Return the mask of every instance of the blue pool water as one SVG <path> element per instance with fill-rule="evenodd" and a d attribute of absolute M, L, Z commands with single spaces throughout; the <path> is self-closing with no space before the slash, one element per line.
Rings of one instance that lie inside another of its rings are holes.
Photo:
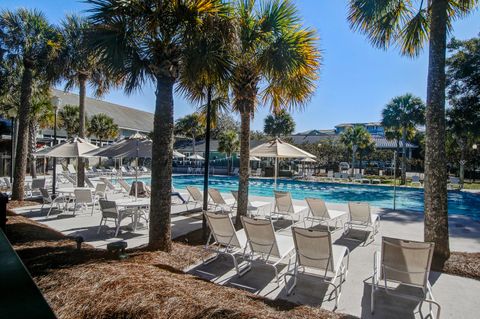
<path fill-rule="evenodd" d="M 277 190 L 285 191 L 289 191 L 294 199 L 303 199 L 306 197 L 316 197 L 321 198 L 327 202 L 344 203 L 351 201 L 363 201 L 368 202 L 373 206 L 384 208 L 393 208 L 393 187 L 369 185 L 356 185 L 332 183 L 299 181 L 279 179 L 277 182 Z M 465 192 L 455 191 L 449 191 L 448 198 L 449 213 L 467 216 L 477 221 L 480 221 L 480 195 Z M 397 209 L 404 209 L 418 211 L 423 211 L 423 189 L 397 187 L 396 196 L 396 205 Z M 259 179 L 251 178 L 250 181 L 249 191 L 250 195 L 273 197 L 273 179 Z M 209 180 L 209 185 L 214 188 L 218 189 L 222 192 L 229 192 L 238 189 L 238 177 L 211 176 Z M 203 176 L 177 175 L 173 177 L 173 183 L 175 188 L 184 189 L 188 186 L 196 186 L 203 189 Z M 145 182 L 149 185 L 150 179 L 141 178 Z"/>

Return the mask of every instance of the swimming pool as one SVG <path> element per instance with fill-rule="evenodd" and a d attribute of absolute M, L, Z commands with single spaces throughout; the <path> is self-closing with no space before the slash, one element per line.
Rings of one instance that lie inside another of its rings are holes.
<path fill-rule="evenodd" d="M 351 201 L 363 201 L 368 202 L 373 206 L 384 208 L 393 208 L 393 187 L 386 186 L 366 185 L 358 185 L 318 182 L 297 181 L 291 180 L 279 179 L 277 182 L 277 190 L 285 191 L 289 191 L 294 199 L 303 199 L 306 197 L 316 197 L 321 198 L 327 202 L 344 203 Z M 466 192 L 454 191 L 449 191 L 448 198 L 449 214 L 457 214 L 468 216 L 477 221 L 480 221 L 480 195 Z M 397 209 L 404 209 L 418 211 L 423 211 L 423 189 L 401 187 L 397 187 L 396 196 L 396 205 Z M 249 195 L 273 197 L 273 179 L 260 179 L 250 178 Z M 218 189 L 222 192 L 229 192 L 238 189 L 238 177 L 215 176 L 211 176 L 209 180 L 209 185 L 214 188 Z M 203 176 L 199 175 L 174 175 L 173 180 L 174 187 L 183 189 L 187 186 L 196 186 L 203 189 Z M 150 183 L 150 178 L 139 178 L 148 184 Z"/>

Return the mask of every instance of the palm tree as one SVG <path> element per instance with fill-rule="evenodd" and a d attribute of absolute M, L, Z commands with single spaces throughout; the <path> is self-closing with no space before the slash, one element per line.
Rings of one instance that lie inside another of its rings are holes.
<path fill-rule="evenodd" d="M 241 216 L 247 214 L 248 194 L 250 135 L 250 122 L 256 110 L 258 101 L 262 100 L 263 104 L 270 104 L 272 110 L 277 111 L 283 108 L 299 108 L 309 99 L 316 87 L 315 81 L 320 64 L 320 53 L 316 46 L 316 36 L 314 31 L 302 27 L 300 19 L 295 6 L 289 1 L 280 0 L 276 1 L 265 1 L 259 4 L 255 0 L 249 1 L 236 1 L 235 6 L 235 13 L 239 42 L 236 47 L 235 62 L 231 84 L 233 96 L 233 109 L 240 113 L 241 119 L 240 150 L 239 192 L 236 226 L 241 227 Z"/>
<path fill-rule="evenodd" d="M 230 130 L 219 135 L 219 140 L 218 151 L 226 154 L 227 158 L 227 174 L 230 175 L 231 169 L 231 163 L 233 162 L 233 158 L 231 158 L 232 154 L 238 151 L 240 144 L 237 132 Z"/>
<path fill-rule="evenodd" d="M 114 119 L 103 113 L 98 114 L 94 115 L 89 119 L 88 132 L 89 137 L 94 136 L 99 140 L 99 145 L 102 146 L 102 142 L 109 139 L 113 139 L 117 137 L 119 133 L 119 129 L 117 124 L 115 124 Z M 99 157 L 99 167 L 101 164 L 101 157 Z"/>
<path fill-rule="evenodd" d="M 181 71 L 181 63 L 187 55 L 192 56 L 188 51 L 190 38 L 200 31 L 205 18 L 217 14 L 222 6 L 221 0 L 206 0 L 202 1 L 190 0 L 164 1 L 148 0 L 88 0 L 93 6 L 90 18 L 94 25 L 94 34 L 91 45 L 99 54 L 108 68 L 125 79 L 124 86 L 127 93 L 140 89 L 145 82 L 152 81 L 156 88 L 156 97 L 154 121 L 152 156 L 151 202 L 149 236 L 149 248 L 171 251 L 171 231 L 170 226 L 172 170 L 173 136 L 174 125 L 173 116 L 174 107 L 173 98 L 174 85 L 178 82 Z M 204 62 L 199 59 L 198 63 Z"/>
<path fill-rule="evenodd" d="M 269 115 L 265 118 L 264 125 L 264 133 L 273 137 L 277 137 L 289 135 L 293 133 L 295 129 L 295 123 L 292 117 L 289 113 L 284 110 L 279 110 L 278 112 L 274 112 L 273 115 Z"/>
<path fill-rule="evenodd" d="M 192 142 L 192 151 L 194 155 L 196 152 L 196 139 L 204 134 L 205 129 L 202 124 L 199 113 L 193 113 L 178 119 L 175 123 L 174 133 L 178 136 L 184 136 L 190 138 Z"/>
<path fill-rule="evenodd" d="M 87 19 L 77 16 L 67 16 L 62 23 L 62 34 L 65 40 L 60 57 L 62 77 L 65 82 L 65 90 L 70 90 L 75 87 L 79 87 L 79 109 L 78 136 L 84 139 L 86 131 L 86 114 L 85 107 L 86 87 L 88 83 L 94 91 L 94 96 L 99 97 L 103 95 L 115 81 L 112 76 L 104 66 L 97 52 L 88 46 L 89 37 L 88 36 L 91 26 Z M 84 167 L 85 163 L 83 158 L 78 158 L 78 173 L 77 182 L 78 186 L 83 187 L 85 172 Z"/>
<path fill-rule="evenodd" d="M 21 68 L 21 83 L 20 87 L 21 93 L 18 111 L 18 122 L 17 143 L 15 163 L 14 180 L 12 192 L 12 199 L 19 200 L 23 200 L 24 196 L 25 173 L 27 166 L 28 144 L 28 130 L 30 119 L 31 109 L 32 87 L 34 76 L 43 75 L 51 75 L 52 61 L 55 57 L 60 46 L 61 37 L 54 26 L 50 25 L 45 17 L 41 12 L 35 10 L 19 9 L 16 11 L 5 10 L 0 13 L 0 42 L 3 50 L 7 52 L 5 57 Z"/>
<path fill-rule="evenodd" d="M 349 127 L 340 135 L 340 140 L 346 147 L 351 149 L 352 153 L 352 165 L 351 176 L 353 177 L 354 173 L 356 152 L 371 147 L 372 142 L 371 140 L 371 136 L 364 126 L 358 125 L 353 127 Z"/>
<path fill-rule="evenodd" d="M 58 111 L 59 119 L 59 127 L 64 129 L 67 134 L 67 139 L 68 139 L 78 134 L 79 128 L 79 107 L 74 105 L 64 105 L 63 108 Z"/>
<path fill-rule="evenodd" d="M 447 188 L 447 177 L 445 143 L 445 77 L 446 39 L 447 33 L 451 28 L 453 20 L 464 16 L 473 10 L 478 4 L 478 0 L 430 0 L 426 1 L 396 0 L 379 1 L 375 0 L 350 0 L 349 19 L 352 29 L 364 32 L 374 46 L 385 49 L 395 42 L 400 48 L 402 55 L 413 57 L 419 55 L 427 41 L 429 41 L 429 61 L 427 85 L 426 128 L 425 148 L 425 220 L 424 239 L 435 243 L 435 249 L 433 263 L 435 267 L 441 268 L 450 255 L 448 227 Z"/>
<path fill-rule="evenodd" d="M 406 94 L 394 98 L 386 105 L 382 112 L 382 123 L 385 127 L 389 128 L 395 132 L 401 132 L 402 146 L 402 160 L 401 169 L 402 173 L 401 181 L 402 185 L 406 183 L 406 165 L 407 161 L 406 146 L 409 131 L 415 130 L 416 125 L 424 124 L 425 114 L 425 106 L 422 100 L 418 97 L 416 97 L 411 94 Z M 397 138 L 397 149 L 398 147 L 398 140 Z"/>

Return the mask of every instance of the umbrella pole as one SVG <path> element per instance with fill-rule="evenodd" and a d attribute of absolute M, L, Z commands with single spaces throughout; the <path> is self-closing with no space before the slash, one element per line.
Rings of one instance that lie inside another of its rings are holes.
<path fill-rule="evenodd" d="M 274 171 L 275 169 L 274 176 L 274 189 L 275 191 L 277 186 L 277 182 L 278 166 L 278 157 L 275 157 L 275 166 Z"/>

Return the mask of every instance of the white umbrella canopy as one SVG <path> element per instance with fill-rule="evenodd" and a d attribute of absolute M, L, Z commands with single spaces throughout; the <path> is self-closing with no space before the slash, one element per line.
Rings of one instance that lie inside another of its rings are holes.
<path fill-rule="evenodd" d="M 57 145 L 52 147 L 35 153 L 35 155 L 39 156 L 52 157 L 63 158 L 67 158 L 86 157 L 88 152 L 98 149 L 98 147 L 92 144 L 81 138 L 74 138 L 70 140 Z"/>
<path fill-rule="evenodd" d="M 176 150 L 173 150 L 173 157 L 178 158 L 183 158 L 187 157 L 185 155 L 181 153 Z"/>
<path fill-rule="evenodd" d="M 250 156 L 250 159 L 248 160 L 253 161 L 262 161 L 260 159 L 254 156 Z"/>
<path fill-rule="evenodd" d="M 274 188 L 276 189 L 278 170 L 278 158 L 297 158 L 312 159 L 316 158 L 316 156 L 288 143 L 284 142 L 280 139 L 277 138 L 273 140 L 260 145 L 250 150 L 250 156 L 275 158 Z"/>
<path fill-rule="evenodd" d="M 317 161 L 315 159 L 311 158 L 304 158 L 306 159 L 302 159 L 301 162 L 308 163 L 316 163 Z"/>
<path fill-rule="evenodd" d="M 197 154 L 194 154 L 188 157 L 187 158 L 187 159 L 196 160 L 206 160 L 203 157 Z"/>

